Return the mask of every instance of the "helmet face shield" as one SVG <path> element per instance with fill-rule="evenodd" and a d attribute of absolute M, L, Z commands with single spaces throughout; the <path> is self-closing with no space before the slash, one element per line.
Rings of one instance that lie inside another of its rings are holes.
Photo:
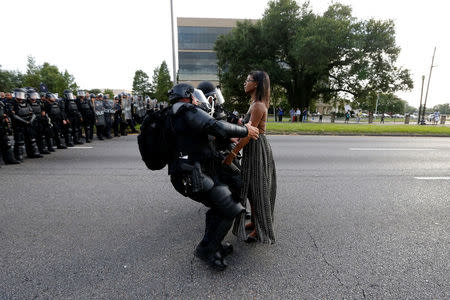
<path fill-rule="evenodd" d="M 78 91 L 77 94 L 77 96 L 81 97 L 85 97 L 86 95 L 85 91 Z"/>
<path fill-rule="evenodd" d="M 214 112 L 213 106 L 209 102 L 202 91 L 198 89 L 194 89 L 193 96 L 198 100 L 199 104 L 198 106 L 200 107 L 209 114 L 212 115 Z"/>
<path fill-rule="evenodd" d="M 65 94 L 67 98 L 67 99 L 72 100 L 76 99 L 75 98 L 73 94 L 74 93 L 67 93 Z"/>
<path fill-rule="evenodd" d="M 14 97 L 17 99 L 26 99 L 25 94 L 25 92 L 17 91 L 14 92 Z"/>
<path fill-rule="evenodd" d="M 29 93 L 29 98 L 33 100 L 36 100 L 40 98 L 40 95 L 36 92 L 31 92 L 33 93 Z"/>
<path fill-rule="evenodd" d="M 222 94 L 220 89 L 218 88 L 215 89 L 216 98 L 216 102 L 221 105 L 225 103 L 225 100 Z"/>

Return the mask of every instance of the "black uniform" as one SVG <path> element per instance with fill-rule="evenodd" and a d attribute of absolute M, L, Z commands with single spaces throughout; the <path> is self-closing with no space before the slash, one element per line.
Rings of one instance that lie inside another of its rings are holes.
<path fill-rule="evenodd" d="M 170 110 L 170 121 L 167 126 L 173 132 L 172 141 L 173 151 L 171 160 L 169 164 L 169 172 L 172 184 L 179 193 L 203 204 L 210 208 L 206 214 L 206 224 L 205 235 L 196 249 L 196 255 L 220 270 L 227 266 L 223 259 L 224 250 L 222 241 L 231 227 L 234 217 L 244 210 L 238 199 L 233 197 L 227 184 L 228 178 L 220 170 L 216 172 L 207 166 L 217 159 L 217 153 L 209 138 L 210 135 L 222 138 L 239 137 L 245 137 L 248 133 L 247 128 L 216 120 L 194 105 L 178 102 L 173 105 Z"/>
<path fill-rule="evenodd" d="M 47 116 L 43 116 L 42 113 L 45 112 L 42 104 L 39 99 L 29 99 L 29 103 L 32 109 L 35 116 L 36 116 L 34 120 L 31 125 L 32 129 L 34 132 L 36 138 L 36 142 L 40 153 L 43 154 L 50 154 L 47 144 L 47 140 L 45 136 L 49 134 L 49 124 Z"/>
<path fill-rule="evenodd" d="M 90 99 L 86 99 L 85 97 L 80 97 L 78 100 L 78 108 L 81 113 L 82 117 L 83 120 L 82 125 L 84 128 L 85 135 L 85 139 L 87 143 L 91 142 L 91 141 L 93 134 L 93 129 L 95 122 L 95 113 L 92 102 Z M 79 133 L 79 139 L 81 139 L 81 130 Z"/>
<path fill-rule="evenodd" d="M 81 128 L 82 115 L 78 109 L 78 106 L 74 97 L 71 92 L 67 93 L 65 91 L 64 96 L 64 107 L 66 116 L 69 121 L 68 128 L 68 134 L 66 137 L 66 144 L 71 144 L 70 138 L 72 138 L 74 144 L 83 144 L 83 142 L 79 139 Z"/>
<path fill-rule="evenodd" d="M 13 153 L 12 145 L 9 139 L 8 135 L 8 131 L 11 125 L 10 120 L 7 115 L 7 108 L 3 101 L 0 101 L 0 151 L 2 155 L 5 164 L 16 164 L 21 163 L 15 159 Z"/>
<path fill-rule="evenodd" d="M 10 114 L 12 121 L 14 132 L 14 154 L 16 159 L 22 163 L 25 150 L 29 158 L 38 158 L 43 156 L 39 152 L 36 142 L 35 136 L 33 131 L 31 127 L 31 124 L 36 118 L 30 105 L 24 99 L 20 102 L 16 99 L 13 103 L 10 110 Z"/>
<path fill-rule="evenodd" d="M 113 125 L 114 109 L 114 101 L 110 99 L 108 99 L 105 95 L 104 104 L 104 116 L 105 120 L 104 133 L 105 138 L 110 139 L 112 138 L 111 134 L 111 130 Z"/>
<path fill-rule="evenodd" d="M 105 114 L 104 103 L 102 99 L 95 99 L 94 102 L 94 108 L 96 116 L 96 131 L 98 139 L 103 140 L 103 133 L 105 125 Z"/>
<path fill-rule="evenodd" d="M 44 104 L 44 109 L 48 117 L 50 118 L 52 126 L 50 127 L 51 133 L 48 138 L 46 143 L 51 143 L 51 137 L 54 141 L 55 146 L 56 145 L 58 149 L 65 149 L 68 147 L 62 142 L 63 140 L 61 139 L 64 128 L 63 120 L 67 119 L 66 118 L 64 112 L 60 104 L 56 99 L 54 95 L 50 94 L 46 94 L 46 100 Z"/>

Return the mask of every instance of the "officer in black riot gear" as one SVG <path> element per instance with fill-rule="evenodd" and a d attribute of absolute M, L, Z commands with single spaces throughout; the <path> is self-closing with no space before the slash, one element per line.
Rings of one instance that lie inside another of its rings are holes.
<path fill-rule="evenodd" d="M 31 126 L 36 117 L 31 107 L 26 101 L 26 91 L 21 88 L 14 90 L 14 99 L 12 106 L 9 110 L 12 121 L 14 132 L 14 153 L 16 160 L 22 162 L 24 153 L 26 151 L 28 158 L 39 158 L 43 156 L 39 152 L 36 142 L 35 136 Z"/>
<path fill-rule="evenodd" d="M 62 106 L 57 99 L 56 95 L 48 92 L 45 96 L 44 109 L 51 122 L 50 133 L 47 139 L 47 144 L 53 144 L 57 146 L 57 149 L 66 149 L 67 147 L 62 139 L 62 135 L 64 128 L 66 124 L 66 117 Z"/>
<path fill-rule="evenodd" d="M 104 140 L 103 135 L 103 133 L 105 125 L 105 111 L 103 99 L 103 94 L 99 94 L 96 98 L 95 94 L 91 94 L 91 99 L 93 100 L 95 113 L 96 115 L 96 130 L 97 138 L 100 140 Z"/>
<path fill-rule="evenodd" d="M 11 129 L 11 121 L 7 114 L 7 108 L 4 102 L 0 100 L 0 150 L 3 160 L 5 164 L 19 164 L 20 162 L 15 159 L 14 156 L 11 142 L 8 136 L 8 134 Z"/>
<path fill-rule="evenodd" d="M 31 123 L 31 127 L 34 133 L 39 151 L 42 154 L 50 154 L 49 147 L 48 149 L 46 137 L 49 133 L 49 121 L 47 117 L 43 108 L 43 104 L 40 99 L 40 95 L 33 89 L 31 88 L 27 90 L 27 100 L 31 107 L 35 116 L 35 120 Z"/>
<path fill-rule="evenodd" d="M 92 138 L 92 133 L 95 122 L 95 113 L 92 102 L 89 98 L 86 98 L 86 91 L 77 91 L 78 108 L 81 113 L 83 122 L 82 123 L 82 127 L 84 128 L 85 138 L 86 143 L 90 143 Z M 81 130 L 79 133 L 79 138 L 81 141 Z"/>
<path fill-rule="evenodd" d="M 104 101 L 104 113 L 105 123 L 104 130 L 103 134 L 106 139 L 112 139 L 111 132 L 113 124 L 114 110 L 114 101 L 111 99 L 109 99 L 109 96 L 110 95 L 106 94 L 102 97 L 104 98 L 103 103 Z"/>
<path fill-rule="evenodd" d="M 234 217 L 244 210 L 243 206 L 239 203 L 239 199 L 233 198 L 229 188 L 226 184 L 227 178 L 205 166 L 215 157 L 215 150 L 210 142 L 209 135 L 223 138 L 251 136 L 253 138 L 257 138 L 259 130 L 249 124 L 244 127 L 216 120 L 196 106 L 197 101 L 194 95 L 194 88 L 187 84 L 177 84 L 169 92 L 169 98 L 171 105 L 168 120 L 166 125 L 170 134 L 170 141 L 172 149 L 171 158 L 169 162 L 169 172 L 173 186 L 179 193 L 203 204 L 210 208 L 206 214 L 206 227 L 204 237 L 196 248 L 195 255 L 217 269 L 222 271 L 227 266 L 223 256 L 232 253 L 232 245 L 221 243 L 231 227 Z"/>
<path fill-rule="evenodd" d="M 79 138 L 81 129 L 81 122 L 83 121 L 82 116 L 79 110 L 78 111 L 78 107 L 74 94 L 69 90 L 65 90 L 63 96 L 64 103 L 65 113 L 69 122 L 68 130 L 68 134 L 66 142 L 67 145 L 71 144 L 71 139 L 73 140 L 73 144 L 84 144 Z"/>

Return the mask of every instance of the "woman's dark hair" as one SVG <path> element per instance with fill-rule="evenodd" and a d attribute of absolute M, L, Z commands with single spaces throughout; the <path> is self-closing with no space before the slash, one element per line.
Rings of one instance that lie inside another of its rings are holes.
<path fill-rule="evenodd" d="M 270 102 L 270 79 L 268 75 L 265 71 L 253 71 L 248 74 L 257 82 L 256 95 L 256 99 L 254 100 L 261 101 L 265 104 L 267 108 L 269 108 Z"/>

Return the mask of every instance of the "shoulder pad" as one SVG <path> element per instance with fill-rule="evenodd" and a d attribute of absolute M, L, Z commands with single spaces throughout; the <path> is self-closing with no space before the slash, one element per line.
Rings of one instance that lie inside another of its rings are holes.
<path fill-rule="evenodd" d="M 196 106 L 190 103 L 178 102 L 174 104 L 173 104 L 170 110 L 171 114 L 176 115 L 176 114 L 185 110 L 196 111 Z"/>

